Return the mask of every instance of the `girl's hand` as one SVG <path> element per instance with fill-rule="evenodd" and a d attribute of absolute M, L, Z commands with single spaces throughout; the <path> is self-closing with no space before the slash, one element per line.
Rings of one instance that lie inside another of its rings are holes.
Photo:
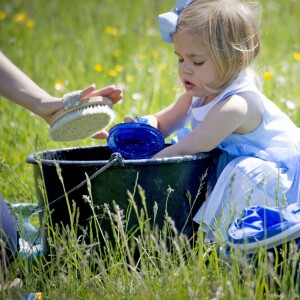
<path fill-rule="evenodd" d="M 158 129 L 158 122 L 155 116 L 153 115 L 148 115 L 140 117 L 143 119 L 147 119 L 148 122 L 146 123 L 153 127 L 157 129 Z M 124 123 L 139 122 L 134 119 L 134 118 L 127 116 L 124 119 Z"/>
<path fill-rule="evenodd" d="M 110 134 L 106 131 L 104 130 L 100 132 L 93 136 L 93 138 L 102 139 L 107 139 L 109 135 Z M 124 119 L 124 123 L 130 123 L 134 122 L 134 119 L 130 117 L 125 117 Z"/>

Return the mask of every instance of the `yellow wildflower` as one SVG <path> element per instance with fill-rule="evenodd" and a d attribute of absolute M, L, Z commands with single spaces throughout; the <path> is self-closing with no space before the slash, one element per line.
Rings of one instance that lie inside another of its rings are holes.
<path fill-rule="evenodd" d="M 6 19 L 7 15 L 5 11 L 0 11 L 0 20 L 2 20 Z"/>
<path fill-rule="evenodd" d="M 263 78 L 266 80 L 268 80 L 272 78 L 273 76 L 271 72 L 269 71 L 265 71 L 263 75 Z"/>
<path fill-rule="evenodd" d="M 141 53 L 138 55 L 140 60 L 145 60 L 146 59 L 146 55 L 142 53 Z"/>
<path fill-rule="evenodd" d="M 120 34 L 119 30 L 117 29 L 119 28 L 109 26 L 105 26 L 104 31 L 106 34 L 115 36 L 119 36 Z"/>
<path fill-rule="evenodd" d="M 120 73 L 121 72 L 122 72 L 124 68 L 122 68 L 124 67 L 120 65 L 116 65 L 115 68 L 116 71 Z"/>
<path fill-rule="evenodd" d="M 101 64 L 97 64 L 94 66 L 94 70 L 98 72 L 103 72 L 104 69 L 102 65 Z"/>
<path fill-rule="evenodd" d="M 35 26 L 35 22 L 32 20 L 30 20 L 26 22 L 26 26 L 31 29 L 32 28 Z"/>
<path fill-rule="evenodd" d="M 126 77 L 125 76 L 127 82 L 134 82 L 134 78 L 135 80 L 134 76 L 133 76 L 129 74 L 127 74 Z"/>
<path fill-rule="evenodd" d="M 155 58 L 159 57 L 159 51 L 155 50 L 153 50 L 152 53 L 153 58 Z"/>
<path fill-rule="evenodd" d="M 15 23 L 16 22 L 19 23 L 25 21 L 26 17 L 26 13 L 22 12 L 24 13 L 19 13 L 15 15 L 13 19 Z"/>
<path fill-rule="evenodd" d="M 296 61 L 300 61 L 300 52 L 294 52 L 293 57 Z"/>
<path fill-rule="evenodd" d="M 115 77 L 119 74 L 118 73 L 116 70 L 112 69 L 111 68 L 108 72 L 108 73 L 111 77 Z"/>
<path fill-rule="evenodd" d="M 55 89 L 60 92 L 62 92 L 65 88 L 64 84 L 60 80 L 56 80 L 55 85 Z"/>
<path fill-rule="evenodd" d="M 162 70 L 166 69 L 167 66 L 166 63 L 160 63 L 158 66 L 160 70 Z"/>

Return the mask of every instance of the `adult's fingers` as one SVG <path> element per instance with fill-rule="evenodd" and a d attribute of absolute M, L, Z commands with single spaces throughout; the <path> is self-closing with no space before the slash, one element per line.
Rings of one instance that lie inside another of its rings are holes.
<path fill-rule="evenodd" d="M 96 87 L 95 84 L 92 84 L 86 88 L 85 89 L 81 91 L 81 99 L 85 99 L 89 98 L 91 93 L 95 90 Z"/>
<path fill-rule="evenodd" d="M 104 130 L 102 131 L 101 131 L 94 135 L 93 138 L 98 139 L 107 139 L 109 135 L 110 134 L 106 131 Z"/>
<path fill-rule="evenodd" d="M 97 96 L 101 96 L 106 97 L 111 99 L 114 104 L 121 100 L 123 96 L 123 90 L 112 85 L 113 86 L 108 86 L 103 88 L 99 90 L 95 90 L 91 92 L 90 97 Z"/>

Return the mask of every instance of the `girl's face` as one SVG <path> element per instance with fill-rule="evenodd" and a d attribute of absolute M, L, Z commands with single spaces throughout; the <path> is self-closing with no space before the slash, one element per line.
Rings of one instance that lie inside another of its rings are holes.
<path fill-rule="evenodd" d="M 196 97 L 206 97 L 207 101 L 214 98 L 217 95 L 205 89 L 205 86 L 212 87 L 216 87 L 216 84 L 220 78 L 217 69 L 210 56 L 208 50 L 201 41 L 195 41 L 188 32 L 176 32 L 174 35 L 174 39 L 175 53 L 178 57 L 179 66 L 178 69 L 180 79 L 184 86 L 187 92 Z"/>

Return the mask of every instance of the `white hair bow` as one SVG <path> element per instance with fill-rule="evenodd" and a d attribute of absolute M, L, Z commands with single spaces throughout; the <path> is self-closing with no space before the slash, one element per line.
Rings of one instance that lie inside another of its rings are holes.
<path fill-rule="evenodd" d="M 179 15 L 183 9 L 184 9 L 194 1 L 192 0 L 177 0 L 176 3 L 176 7 L 175 9 L 171 11 L 166 13 L 160 14 L 158 18 L 158 22 L 161 34 L 162 39 L 166 42 L 173 43 L 173 35 L 176 31 L 177 24 Z"/>

